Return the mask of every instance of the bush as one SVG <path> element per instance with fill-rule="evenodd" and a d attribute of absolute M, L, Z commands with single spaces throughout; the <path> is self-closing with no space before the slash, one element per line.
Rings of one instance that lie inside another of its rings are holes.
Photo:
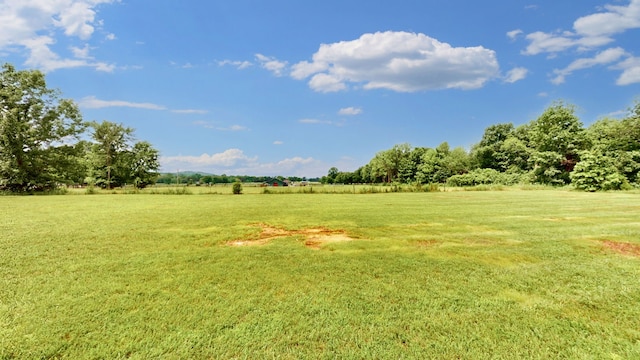
<path fill-rule="evenodd" d="M 620 190 L 629 187 L 627 180 L 622 174 L 620 174 L 614 165 L 612 159 L 603 155 L 591 152 L 585 152 L 581 154 L 581 160 L 575 167 L 570 176 L 573 185 L 578 189 L 591 192 L 603 190 Z"/>
<path fill-rule="evenodd" d="M 233 183 L 232 188 L 233 194 L 237 195 L 242 194 L 242 186 L 241 182 L 236 181 L 238 182 Z"/>
<path fill-rule="evenodd" d="M 502 173 L 494 169 L 484 168 L 486 169 L 477 169 L 465 174 L 451 176 L 447 181 L 448 186 L 466 187 L 482 185 L 504 185 L 509 186 L 521 183 L 525 183 L 529 182 L 527 174 L 517 173 Z"/>

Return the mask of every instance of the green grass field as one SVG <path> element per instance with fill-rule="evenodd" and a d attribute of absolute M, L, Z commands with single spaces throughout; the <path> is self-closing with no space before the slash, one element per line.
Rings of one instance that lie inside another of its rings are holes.
<path fill-rule="evenodd" d="M 623 359 L 640 358 L 640 193 L 583 193 L 560 190 L 508 191 L 363 194 L 270 194 L 170 196 L 166 195 L 0 196 L 0 359 L 98 359 L 274 358 L 501 359 L 528 358 Z"/>

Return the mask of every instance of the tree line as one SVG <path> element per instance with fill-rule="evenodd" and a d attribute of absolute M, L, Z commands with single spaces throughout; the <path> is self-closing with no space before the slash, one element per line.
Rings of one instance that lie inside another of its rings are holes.
<path fill-rule="evenodd" d="M 324 183 L 397 183 L 420 184 L 446 183 L 457 186 L 528 183 L 554 185 L 572 185 L 585 191 L 612 190 L 640 187 L 640 102 L 636 102 L 623 119 L 603 118 L 586 127 L 577 116 L 573 105 L 556 101 L 536 119 L 517 127 L 510 123 L 491 125 L 485 130 L 481 140 L 468 151 L 461 147 L 451 148 L 446 141 L 434 148 L 414 147 L 405 143 L 377 153 L 367 164 L 352 172 L 342 172 L 333 166 L 320 180 Z M 263 182 L 273 178 L 254 176 L 238 176 L 189 174 L 181 179 L 179 174 L 159 174 L 159 152 L 147 141 L 136 141 L 133 129 L 114 122 L 85 122 L 74 101 L 61 98 L 60 91 L 48 88 L 43 73 L 36 70 L 16 70 L 11 64 L 4 64 L 0 73 L 0 191 L 23 192 L 51 190 L 61 185 L 84 184 L 108 188 L 130 184 L 138 188 L 143 188 L 156 182 L 198 184 L 230 183 L 239 179 L 244 182 Z"/>
<path fill-rule="evenodd" d="M 291 176 L 286 178 L 283 176 L 268 177 L 268 176 L 234 175 L 228 175 L 224 174 L 220 175 L 210 174 L 203 174 L 196 172 L 185 172 L 183 173 L 178 172 L 174 173 L 163 173 L 159 175 L 156 182 L 159 184 L 170 184 L 193 185 L 198 185 L 230 184 L 238 181 L 244 183 L 268 183 L 275 179 L 282 181 L 286 179 L 293 182 L 310 181 L 319 181 L 319 178 L 311 178 Z"/>
<path fill-rule="evenodd" d="M 445 183 L 455 186 L 471 186 L 483 184 L 499 184 L 508 185 L 524 183 L 564 186 L 572 183 L 576 188 L 588 191 L 625 189 L 640 186 L 640 102 L 636 102 L 624 119 L 603 118 L 585 127 L 575 113 L 575 106 L 561 102 L 554 102 L 535 120 L 517 127 L 511 123 L 495 124 L 486 128 L 481 140 L 468 151 L 461 147 L 451 148 L 446 141 L 434 148 L 413 147 L 409 144 L 399 144 L 378 153 L 365 165 L 352 172 L 340 172 L 334 166 L 321 180 L 325 183 L 401 183 L 416 184 Z"/>
<path fill-rule="evenodd" d="M 159 164 L 158 160 L 159 152 L 148 142 L 135 140 L 132 129 L 117 123 L 107 121 L 97 122 L 87 122 L 83 120 L 77 105 L 71 100 L 61 98 L 60 91 L 48 88 L 43 73 L 36 70 L 16 70 L 11 64 L 4 64 L 0 73 L 0 191 L 25 192 L 53 190 L 61 185 L 85 184 L 107 188 L 129 184 L 142 188 L 154 182 L 158 174 Z"/>

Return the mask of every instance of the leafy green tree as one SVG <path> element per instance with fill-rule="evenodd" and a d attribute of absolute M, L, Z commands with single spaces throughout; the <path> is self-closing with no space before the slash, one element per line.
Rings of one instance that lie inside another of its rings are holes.
<path fill-rule="evenodd" d="M 471 162 L 469 155 L 462 147 L 456 147 L 451 151 L 443 158 L 442 163 L 443 168 L 447 170 L 448 176 L 457 175 L 466 173 L 470 170 L 470 166 Z"/>
<path fill-rule="evenodd" d="M 95 155 L 95 177 L 98 183 L 109 189 L 114 185 L 124 184 L 127 176 L 127 170 L 123 171 L 121 167 L 126 165 L 127 162 L 123 155 L 128 151 L 129 144 L 132 139 L 133 129 L 125 127 L 121 124 L 106 121 L 100 123 L 96 122 L 91 123 L 93 130 L 92 137 L 95 142 L 93 150 Z M 119 174 L 120 177 L 113 178 L 114 174 Z"/>
<path fill-rule="evenodd" d="M 340 172 L 339 171 L 336 167 L 331 167 L 328 171 L 327 175 L 324 179 L 323 183 L 331 184 L 335 183 L 336 178 Z"/>
<path fill-rule="evenodd" d="M 144 188 L 149 185 L 155 183 L 158 176 L 158 170 L 160 166 L 158 159 L 160 153 L 148 142 L 142 141 L 134 144 L 130 154 L 130 176 L 136 188 Z"/>
<path fill-rule="evenodd" d="M 574 107 L 557 101 L 551 106 L 536 120 L 532 122 L 529 130 L 530 142 L 536 153 L 531 159 L 534 163 L 534 170 L 537 182 L 552 184 L 565 184 L 570 182 L 569 174 L 579 160 L 579 152 L 587 148 L 588 141 L 582 124 L 576 115 Z"/>
<path fill-rule="evenodd" d="M 417 177 L 422 160 L 423 156 L 429 148 L 421 147 L 410 149 L 410 153 L 407 158 L 402 164 L 403 166 L 399 169 L 398 174 L 399 180 L 404 183 L 412 183 L 417 181 Z"/>
<path fill-rule="evenodd" d="M 91 125 L 93 129 L 92 136 L 94 141 L 90 154 L 87 155 L 91 164 L 88 179 L 93 180 L 96 184 L 110 189 L 114 186 L 121 186 L 131 182 L 136 188 L 143 188 L 155 182 L 158 176 L 159 163 L 158 159 L 159 153 L 150 143 L 143 141 L 134 143 L 133 130 L 120 124 L 106 121 L 100 123 L 94 122 Z M 193 181 L 192 174 L 181 179 L 187 182 Z"/>
<path fill-rule="evenodd" d="M 505 167 L 508 163 L 507 156 L 503 147 L 504 143 L 510 138 L 512 137 L 515 130 L 513 124 L 509 123 L 505 124 L 498 124 L 489 126 L 485 131 L 481 141 L 474 148 L 472 152 L 474 160 L 479 168 L 489 168 L 504 171 L 509 167 Z"/>
<path fill-rule="evenodd" d="M 515 136 L 510 136 L 501 144 L 500 149 L 501 159 L 500 168 L 504 170 L 504 171 L 519 172 L 530 170 L 529 161 L 533 150 L 526 146 L 524 141 Z"/>
<path fill-rule="evenodd" d="M 440 166 L 438 154 L 437 150 L 433 149 L 427 149 L 422 156 L 421 162 L 418 168 L 418 171 L 416 175 L 416 181 L 419 183 L 424 184 L 437 182 L 436 178 L 436 174 Z"/>
<path fill-rule="evenodd" d="M 407 164 L 411 150 L 411 146 L 406 143 L 394 145 L 391 149 L 379 152 L 376 155 L 371 161 L 372 167 L 376 171 L 376 175 L 383 175 L 385 182 L 392 182 L 397 179 L 400 170 L 407 166 Z"/>
<path fill-rule="evenodd" d="M 84 129 L 81 115 L 76 105 L 70 100 L 60 98 L 60 91 L 47 88 L 44 74 L 35 70 L 18 71 L 11 64 L 4 64 L 0 73 L 0 189 L 19 192 L 45 190 L 55 188 L 57 184 L 69 182 L 77 153 L 73 143 Z"/>

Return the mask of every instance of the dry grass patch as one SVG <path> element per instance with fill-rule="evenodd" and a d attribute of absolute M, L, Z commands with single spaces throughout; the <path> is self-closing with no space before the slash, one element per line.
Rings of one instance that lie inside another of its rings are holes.
<path fill-rule="evenodd" d="M 614 250 L 614 251 L 624 255 L 628 255 L 638 257 L 640 257 L 640 245 L 636 244 L 622 242 L 618 242 L 606 240 L 602 242 L 605 247 Z"/>
<path fill-rule="evenodd" d="M 233 246 L 249 246 L 264 245 L 275 239 L 294 236 L 302 236 L 305 238 L 304 245 L 309 248 L 314 249 L 320 249 L 323 244 L 350 241 L 355 239 L 348 236 L 344 230 L 334 230 L 322 227 L 316 228 L 311 228 L 299 230 L 288 230 L 271 226 L 266 224 L 257 224 L 256 226 L 260 227 L 261 231 L 257 239 L 245 240 L 237 240 L 229 242 L 228 245 Z"/>

